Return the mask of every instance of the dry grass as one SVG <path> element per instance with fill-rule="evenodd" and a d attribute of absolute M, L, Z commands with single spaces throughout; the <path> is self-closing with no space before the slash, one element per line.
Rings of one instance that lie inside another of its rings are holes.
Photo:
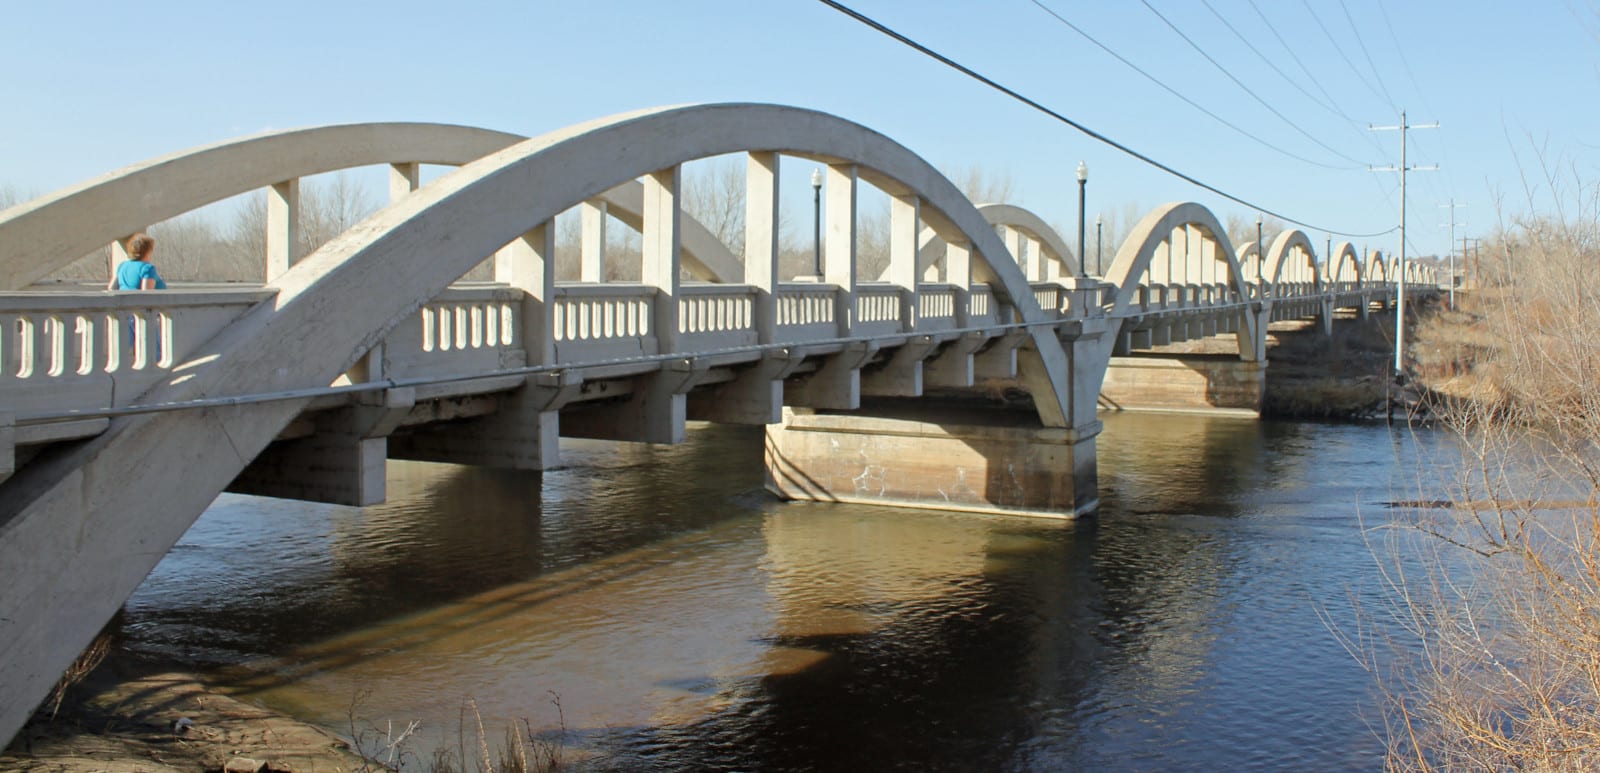
<path fill-rule="evenodd" d="M 416 769 L 431 773 L 553 773 L 568 766 L 570 754 L 566 744 L 567 731 L 559 697 L 552 693 L 551 698 L 557 721 L 555 730 L 538 730 L 528 718 L 507 722 L 498 743 L 491 742 L 489 731 L 475 701 L 468 699 L 461 707 L 455 750 L 444 746 L 435 747 L 424 761 L 412 749 L 421 723 L 413 721 L 398 727 L 393 722 L 360 724 L 355 718 L 365 695 L 356 696 L 349 710 L 351 743 L 357 754 L 370 762 L 367 771 Z"/>
<path fill-rule="evenodd" d="M 1394 539 L 1388 562 L 1396 619 L 1417 643 L 1384 682 L 1389 698 L 1385 720 L 1392 770 L 1600 770 L 1600 335 L 1600 279 L 1594 230 L 1542 220 L 1520 228 L 1516 266 L 1486 265 L 1484 275 L 1499 277 L 1498 283 L 1463 297 L 1459 309 L 1427 323 L 1418 338 L 1416 369 L 1441 395 L 1438 411 L 1459 435 L 1463 458 L 1449 509 L 1418 509 Z"/>
<path fill-rule="evenodd" d="M 111 632 L 116 624 L 115 620 L 96 636 L 59 678 L 46 702 L 50 707 L 50 718 L 54 719 L 58 714 L 69 691 L 94 671 L 106 658 L 110 652 L 114 637 Z"/>

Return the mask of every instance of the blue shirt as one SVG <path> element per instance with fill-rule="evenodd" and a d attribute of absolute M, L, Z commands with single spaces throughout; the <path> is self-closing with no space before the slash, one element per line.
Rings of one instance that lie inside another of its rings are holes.
<path fill-rule="evenodd" d="M 116 273 L 118 290 L 137 290 L 141 288 L 144 279 L 151 279 L 155 281 L 154 289 L 168 289 L 166 284 L 152 264 L 144 261 L 127 260 L 119 265 Z"/>

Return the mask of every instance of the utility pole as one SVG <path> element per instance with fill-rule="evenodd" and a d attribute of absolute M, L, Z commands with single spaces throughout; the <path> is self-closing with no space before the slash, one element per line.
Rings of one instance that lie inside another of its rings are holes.
<path fill-rule="evenodd" d="M 1412 129 L 1439 128 L 1438 122 L 1426 125 L 1408 125 L 1406 112 L 1402 110 L 1400 124 L 1396 126 L 1369 126 L 1369 131 L 1382 131 L 1399 130 L 1402 138 L 1400 162 L 1399 167 L 1369 167 L 1369 171 L 1399 171 L 1401 180 L 1400 226 L 1400 259 L 1398 273 L 1395 352 L 1395 375 L 1400 378 L 1404 378 L 1404 348 L 1406 249 L 1406 189 L 1407 173 L 1413 170 L 1422 171 L 1438 169 L 1436 165 L 1425 167 L 1407 165 L 1407 132 Z"/>
<path fill-rule="evenodd" d="M 1475 288 L 1468 280 L 1475 276 L 1481 284 L 1481 266 L 1479 262 L 1481 257 L 1481 238 L 1463 236 L 1463 242 L 1472 241 L 1472 259 L 1464 264 L 1464 283 Z M 1462 260 L 1466 261 L 1465 253 Z"/>
<path fill-rule="evenodd" d="M 1452 197 L 1449 204 L 1441 204 L 1439 208 L 1447 208 L 1450 212 L 1450 222 L 1446 224 L 1440 224 L 1440 227 L 1446 227 L 1450 228 L 1449 279 L 1450 283 L 1449 290 L 1449 307 L 1452 311 L 1456 308 L 1455 295 L 1456 280 L 1454 247 L 1456 226 L 1455 209 L 1466 206 L 1465 203 L 1457 204 Z M 1463 252 L 1462 259 L 1465 260 L 1465 245 L 1466 237 L 1463 235 Z M 1465 227 L 1465 223 L 1460 224 Z"/>

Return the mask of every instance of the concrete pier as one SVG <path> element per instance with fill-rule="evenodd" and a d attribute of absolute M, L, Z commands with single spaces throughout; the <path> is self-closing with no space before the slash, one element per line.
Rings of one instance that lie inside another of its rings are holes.
<path fill-rule="evenodd" d="M 1012 412 L 945 412 L 935 421 L 933 413 L 883 415 L 828 413 L 784 409 L 784 422 L 767 427 L 765 450 L 768 489 L 784 499 L 893 505 L 928 509 L 1071 518 L 1098 507 L 1096 456 L 1097 421 L 1084 431 L 1039 426 L 1036 416 Z"/>
<path fill-rule="evenodd" d="M 1101 389 L 1102 406 L 1114 410 L 1162 410 L 1248 413 L 1259 416 L 1265 388 L 1266 362 L 1240 360 L 1236 355 L 1170 354 L 1166 355 L 1143 355 L 1112 358 Z"/>

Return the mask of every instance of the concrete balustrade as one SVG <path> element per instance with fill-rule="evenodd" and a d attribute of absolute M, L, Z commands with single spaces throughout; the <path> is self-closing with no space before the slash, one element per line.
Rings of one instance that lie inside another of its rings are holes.
<path fill-rule="evenodd" d="M 962 327 L 958 322 L 957 311 L 959 289 L 951 286 L 932 284 L 921 284 L 918 289 L 917 297 L 919 305 L 918 316 L 919 329 L 925 332 L 937 332 Z M 959 303 L 965 313 L 961 316 L 970 318 L 970 311 L 965 310 L 966 300 L 963 293 Z"/>
<path fill-rule="evenodd" d="M 903 331 L 915 323 L 915 319 L 904 319 L 902 312 L 902 288 L 889 285 L 859 284 L 856 289 L 855 319 L 852 329 L 853 334 L 864 337 L 890 335 Z"/>
<path fill-rule="evenodd" d="M 384 377 L 401 380 L 470 373 L 486 373 L 505 368 L 522 366 L 526 361 L 525 344 L 519 335 L 524 293 L 513 288 L 487 286 L 477 287 L 452 287 L 429 302 L 390 332 L 381 345 L 384 361 L 381 371 Z"/>
<path fill-rule="evenodd" d="M 972 326 L 1000 324 L 1002 321 L 1000 311 L 1000 306 L 995 300 L 992 291 L 986 287 L 978 286 L 970 290 L 969 303 L 969 324 Z"/>
<path fill-rule="evenodd" d="M 193 291 L 151 293 L 0 293 L 0 405 L 18 415 L 121 407 L 135 402 L 140 395 L 190 357 L 196 347 L 272 294 L 261 290 L 223 291 Z"/>
<path fill-rule="evenodd" d="M 700 352 L 754 346 L 761 342 L 755 315 L 759 293 L 757 288 L 745 285 L 702 285 L 683 285 L 679 302 L 679 320 L 681 339 L 686 350 Z"/>
<path fill-rule="evenodd" d="M 780 286 L 776 303 L 777 326 L 776 341 L 790 343 L 832 338 L 837 334 L 838 326 L 836 319 L 840 289 L 829 285 L 787 284 Z"/>

